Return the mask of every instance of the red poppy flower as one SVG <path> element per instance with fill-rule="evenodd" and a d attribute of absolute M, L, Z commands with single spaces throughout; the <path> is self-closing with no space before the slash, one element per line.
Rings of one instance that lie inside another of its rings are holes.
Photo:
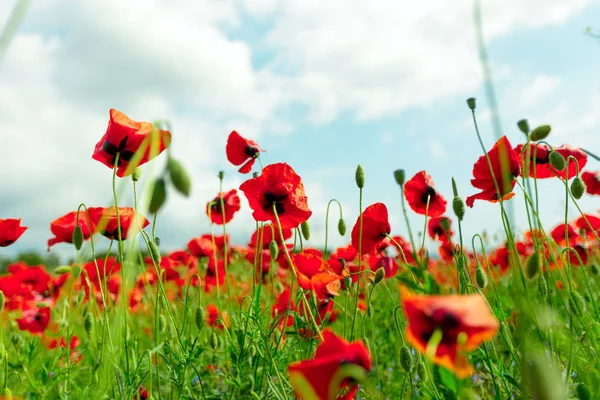
<path fill-rule="evenodd" d="M 448 232 L 450 236 L 454 235 L 451 229 L 451 221 L 448 217 L 434 217 L 428 220 L 428 232 L 429 236 L 433 239 L 438 239 L 443 242 L 448 240 Z M 445 218 L 450 226 L 450 229 L 446 232 L 442 225 L 441 220 Z"/>
<path fill-rule="evenodd" d="M 474 165 L 473 172 L 474 179 L 471 180 L 471 184 L 476 188 L 483 191 L 466 198 L 466 203 L 469 207 L 473 207 L 474 200 L 483 200 L 492 202 L 496 202 L 499 200 L 495 182 L 497 183 L 500 194 L 503 200 L 507 200 L 515 196 L 512 192 L 514 186 L 516 182 L 516 177 L 520 175 L 521 170 L 519 160 L 519 155 L 512 147 L 505 135 L 495 143 L 493 147 L 487 154 L 492 168 L 491 172 L 489 167 L 486 156 L 481 156 Z"/>
<path fill-rule="evenodd" d="M 109 239 L 114 240 L 118 240 L 118 226 L 116 208 L 113 206 L 108 208 L 98 207 L 90 207 L 88 210 L 92 224 L 96 227 L 97 231 Z M 133 208 L 129 207 L 119 207 L 118 211 L 121 231 L 125 236 L 124 240 L 133 236 L 140 231 L 140 225 L 142 229 L 149 225 L 149 221 L 144 217 L 140 215 L 138 216 Z"/>
<path fill-rule="evenodd" d="M 362 214 L 362 239 L 360 235 L 360 215 L 354 226 L 351 234 L 353 247 L 361 250 L 364 255 L 375 251 L 391 232 L 391 228 L 388 219 L 388 211 L 386 207 L 383 203 L 376 203 L 367 207 Z"/>
<path fill-rule="evenodd" d="M 508 243 L 503 246 L 498 248 L 490 258 L 490 262 L 494 265 L 500 268 L 501 273 L 506 273 L 510 267 L 511 251 L 508 247 Z M 516 242 L 515 245 L 517 252 L 520 256 L 527 256 L 527 245 L 523 242 Z"/>
<path fill-rule="evenodd" d="M 587 193 L 593 195 L 600 195 L 600 171 L 591 172 L 589 171 L 585 171 L 581 174 L 581 178 L 585 184 Z"/>
<path fill-rule="evenodd" d="M 76 222 L 77 215 L 77 211 L 71 212 L 51 222 L 50 227 L 51 232 L 53 233 L 55 237 L 48 239 L 48 250 L 54 245 L 58 243 L 72 243 L 73 233 L 76 226 L 80 226 L 84 239 L 85 240 L 89 239 L 90 235 L 95 229 L 92 222 L 92 229 L 90 230 L 86 213 L 83 209 L 79 214 L 78 220 Z"/>
<path fill-rule="evenodd" d="M 228 137 L 226 148 L 227 159 L 235 166 L 241 166 L 239 172 L 244 174 L 250 172 L 254 163 L 260 152 L 265 152 L 258 145 L 256 142 L 243 138 L 237 131 L 233 130 Z"/>
<path fill-rule="evenodd" d="M 0 219 L 0 247 L 6 247 L 12 244 L 17 241 L 20 237 L 28 228 L 21 225 L 21 219 Z"/>
<path fill-rule="evenodd" d="M 394 236 L 391 238 L 395 241 L 391 242 L 398 251 L 399 258 L 401 262 L 404 262 L 406 257 L 406 262 L 414 265 L 415 261 L 412 255 L 413 251 L 411 244 L 401 236 Z"/>
<path fill-rule="evenodd" d="M 215 260 L 213 256 L 208 259 L 208 264 L 205 277 L 205 290 L 209 291 L 211 287 L 218 286 L 223 286 L 226 282 L 226 272 L 224 266 L 224 262 L 222 259 L 218 259 L 215 265 Z"/>
<path fill-rule="evenodd" d="M 341 277 L 334 272 L 319 256 L 309 253 L 304 252 L 294 255 L 293 260 L 294 266 L 296 270 L 299 284 L 303 289 L 310 290 L 314 290 L 317 297 L 321 298 L 325 296 L 329 296 L 338 295 L 337 290 L 339 290 L 340 281 Z"/>
<path fill-rule="evenodd" d="M 584 231 L 587 236 L 591 239 L 595 238 L 594 232 L 598 235 L 600 235 L 600 218 L 593 215 L 588 214 L 584 214 L 585 218 L 583 216 L 578 218 L 574 223 L 577 228 L 581 231 Z"/>
<path fill-rule="evenodd" d="M 343 259 L 347 262 L 351 262 L 357 257 L 358 253 L 357 249 L 351 244 L 349 244 L 345 247 L 340 247 L 336 249 L 336 251 L 331 254 L 330 257 L 332 260 L 336 260 Z"/>
<path fill-rule="evenodd" d="M 213 242 L 211 235 L 202 235 L 202 236 L 194 238 L 189 241 L 187 245 L 189 251 L 192 256 L 200 258 L 201 257 L 213 257 L 215 250 L 215 245 Z"/>
<path fill-rule="evenodd" d="M 474 350 L 479 347 L 481 343 L 494 337 L 499 329 L 499 322 L 491 312 L 485 298 L 479 294 L 473 295 L 445 295 L 423 296 L 411 294 L 402 286 L 402 297 L 403 309 L 408 320 L 408 325 L 406 329 L 406 338 L 415 349 L 426 355 L 427 345 L 436 331 L 441 332 L 441 339 L 431 360 L 436 364 L 449 369 L 455 373 L 457 377 L 463 379 L 472 375 L 474 369 L 468 362 L 465 352 Z M 463 345 L 458 343 L 460 334 L 464 334 L 466 339 Z"/>
<path fill-rule="evenodd" d="M 587 248 L 577 243 L 573 248 L 577 254 L 577 257 L 572 251 L 568 251 L 568 255 L 571 265 L 576 266 L 583 266 L 587 265 L 589 252 Z M 581 260 L 581 264 L 580 261 L 578 261 Z"/>
<path fill-rule="evenodd" d="M 92 158 L 104 164 L 110 168 L 114 168 L 117 154 L 119 154 L 117 176 L 122 177 L 126 175 L 130 175 L 137 166 L 144 164 L 159 154 L 169 146 L 171 139 L 171 132 L 164 130 L 154 130 L 152 124 L 148 122 L 137 122 L 132 120 L 121 112 L 111 108 L 109 123 L 106 132 L 97 144 L 96 144 Z M 140 161 L 134 165 L 129 165 L 135 154 L 142 147 L 143 154 Z"/>
<path fill-rule="evenodd" d="M 552 230 L 550 234 L 553 239 L 557 243 L 561 245 L 565 245 L 566 241 L 565 242 L 565 237 L 568 233 L 568 240 L 569 246 L 573 246 L 577 243 L 580 238 L 579 234 L 571 224 L 564 225 L 564 223 L 558 225 Z"/>
<path fill-rule="evenodd" d="M 47 272 L 43 265 L 37 266 L 29 266 L 24 263 L 18 263 L 7 266 L 7 269 L 19 282 L 21 286 L 25 287 L 31 292 L 46 296 L 49 294 L 49 284 L 51 280 L 51 276 Z"/>
<path fill-rule="evenodd" d="M 264 249 L 268 249 L 272 240 L 275 240 L 279 247 L 282 245 L 278 228 L 270 224 L 265 224 L 262 230 L 262 246 Z M 261 228 L 260 228 L 252 234 L 250 241 L 248 245 L 250 248 L 254 248 L 259 245 L 260 234 Z M 288 228 L 282 229 L 283 236 L 285 240 L 291 238 L 292 234 L 292 230 Z"/>
<path fill-rule="evenodd" d="M 376 271 L 380 268 L 383 268 L 385 272 L 385 278 L 389 278 L 395 276 L 397 272 L 399 267 L 397 262 L 394 257 L 383 256 L 379 254 L 369 255 L 367 261 L 372 271 Z"/>
<path fill-rule="evenodd" d="M 420 171 L 408 181 L 404 184 L 404 193 L 407 201 L 412 210 L 417 213 L 423 215 L 427 213 L 429 217 L 438 217 L 442 215 L 446 212 L 446 206 L 447 202 L 443 196 L 438 193 L 431 178 L 426 171 Z M 427 206 L 429 200 L 429 206 Z"/>
<path fill-rule="evenodd" d="M 231 221 L 235 213 L 240 210 L 240 199 L 235 188 L 226 193 L 221 193 L 210 202 L 207 203 L 206 210 L 207 214 L 211 220 L 211 222 L 218 225 L 222 225 Z M 223 200 L 223 204 L 221 204 L 221 197 Z M 225 221 L 223 221 L 223 215 L 224 213 Z"/>
<path fill-rule="evenodd" d="M 24 308 L 22 314 L 22 318 L 16 319 L 19 329 L 24 331 L 28 331 L 35 335 L 42 334 L 46 329 L 50 321 L 51 312 L 50 307 L 37 308 L 35 306 L 30 308 L 28 307 Z"/>
<path fill-rule="evenodd" d="M 266 166 L 260 176 L 246 181 L 240 187 L 246 196 L 253 211 L 253 216 L 256 221 L 270 221 L 276 226 L 277 222 L 273 208 L 275 207 L 282 228 L 294 228 L 308 220 L 312 213 L 308 207 L 307 200 L 301 179 L 287 163 L 277 163 Z"/>
<path fill-rule="evenodd" d="M 74 334 L 69 342 L 70 363 L 73 364 L 77 363 L 81 358 L 82 356 L 80 352 L 76 351 L 77 348 L 80 344 L 80 339 L 76 336 Z M 53 339 L 46 344 L 49 349 L 54 349 L 58 348 L 67 349 L 67 341 L 64 336 L 59 339 L 61 340 Z"/>
<path fill-rule="evenodd" d="M 285 327 L 290 327 L 294 325 L 293 315 L 291 315 L 295 308 L 293 301 L 290 301 L 290 292 L 289 288 L 287 288 L 278 296 L 277 303 L 272 306 L 272 317 L 274 318 L 285 313 L 289 310 L 291 312 L 286 317 L 282 318 L 279 323 L 279 327 L 282 329 Z"/>
<path fill-rule="evenodd" d="M 334 334 L 331 330 L 327 329 L 323 331 L 323 341 L 317 348 L 314 358 L 294 363 L 288 367 L 291 383 L 297 396 L 302 400 L 313 399 L 354 399 L 358 387 L 357 376 L 352 373 L 359 367 L 360 374 L 364 377 L 371 370 L 372 362 L 368 349 L 361 340 L 350 343 Z M 311 387 L 312 396 L 301 388 L 307 384 Z M 340 396 L 340 390 L 347 392 Z"/>
<path fill-rule="evenodd" d="M 538 179 L 552 178 L 558 175 L 564 179 L 566 178 L 566 168 L 562 171 L 556 170 L 550 163 L 550 148 L 545 144 L 537 144 L 537 151 L 536 144 L 529 142 L 530 151 L 529 164 L 530 171 L 529 175 Z M 570 156 L 574 156 L 581 171 L 587 162 L 587 154 L 582 150 L 565 144 L 559 147 L 553 149 L 560 154 L 566 159 Z M 570 160 L 568 166 L 570 179 L 576 175 L 576 161 Z M 527 149 L 523 150 L 523 145 L 521 144 L 514 149 L 521 161 L 521 155 L 523 151 L 523 158 L 525 158 Z M 533 166 L 535 161 L 535 169 Z"/>

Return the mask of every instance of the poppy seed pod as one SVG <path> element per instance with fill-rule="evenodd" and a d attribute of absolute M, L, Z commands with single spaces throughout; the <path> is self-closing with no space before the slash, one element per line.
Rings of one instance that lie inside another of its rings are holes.
<path fill-rule="evenodd" d="M 167 196 L 166 189 L 166 181 L 162 178 L 160 178 L 155 181 L 151 198 L 150 203 L 148 208 L 150 213 L 155 213 L 161 208 L 165 201 Z"/>
<path fill-rule="evenodd" d="M 452 203 L 454 213 L 459 220 L 461 222 L 463 218 L 465 213 L 465 204 L 460 196 L 455 196 Z"/>
<path fill-rule="evenodd" d="M 187 197 L 190 195 L 191 189 L 191 180 L 188 174 L 183 165 L 179 161 L 175 159 L 170 157 L 167 163 L 167 167 L 171 181 L 177 190 L 182 194 Z"/>
<path fill-rule="evenodd" d="M 197 327 L 199 332 L 203 329 L 205 322 L 205 312 L 203 308 L 204 307 L 199 306 L 196 310 L 195 315 L 195 323 Z"/>
<path fill-rule="evenodd" d="M 347 227 L 344 219 L 343 218 L 339 218 L 341 219 L 338 222 L 338 231 L 341 236 L 344 236 L 347 231 Z"/>
<path fill-rule="evenodd" d="M 536 277 L 539 272 L 541 268 L 541 257 L 539 253 L 535 253 L 531 255 L 527 261 L 525 270 L 525 274 L 528 279 L 532 279 Z"/>
<path fill-rule="evenodd" d="M 471 97 L 467 99 L 467 104 L 470 110 L 474 111 L 476 107 L 476 99 L 473 97 Z"/>
<path fill-rule="evenodd" d="M 355 174 L 355 180 L 358 188 L 360 189 L 364 188 L 365 180 L 365 175 L 363 167 L 359 164 L 357 167 Z"/>
<path fill-rule="evenodd" d="M 425 382 L 427 381 L 427 370 L 424 362 L 423 361 L 419 361 L 417 364 L 417 373 L 422 381 Z"/>
<path fill-rule="evenodd" d="M 71 267 L 69 266 L 60 266 L 56 268 L 55 268 L 53 272 L 57 275 L 63 275 L 68 273 L 71 272 Z"/>
<path fill-rule="evenodd" d="M 373 284 L 377 284 L 383 280 L 385 276 L 385 271 L 383 267 L 380 267 L 375 273 Z"/>
<path fill-rule="evenodd" d="M 156 265 L 159 265 L 161 261 L 161 256 L 160 251 L 158 247 L 154 241 L 150 240 L 148 243 L 148 249 L 150 254 L 153 261 Z"/>
<path fill-rule="evenodd" d="M 556 151 L 551 151 L 550 155 L 549 156 L 550 164 L 558 171 L 563 171 L 565 168 L 565 160 L 563 156 L 559 153 Z"/>
<path fill-rule="evenodd" d="M 135 182 L 139 181 L 141 177 L 142 173 L 142 171 L 141 167 L 136 167 L 133 172 L 132 175 L 132 180 Z"/>
<path fill-rule="evenodd" d="M 535 141 L 543 140 L 548 137 L 551 131 L 551 126 L 549 125 L 540 125 L 533 130 L 530 135 L 530 140 Z"/>
<path fill-rule="evenodd" d="M 79 250 L 81 249 L 84 239 L 82 228 L 78 225 L 74 228 L 72 236 L 72 241 L 76 249 Z"/>
<path fill-rule="evenodd" d="M 155 237 L 154 240 L 155 244 L 159 247 L 160 247 L 160 239 L 159 237 Z"/>
<path fill-rule="evenodd" d="M 450 221 L 448 218 L 444 217 L 442 217 L 439 221 L 441 226 L 444 230 L 444 231 L 448 232 L 450 229 Z"/>
<path fill-rule="evenodd" d="M 405 182 L 405 172 L 403 169 L 399 169 L 394 171 L 394 177 L 398 185 L 402 186 Z"/>
<path fill-rule="evenodd" d="M 213 333 L 215 332 L 211 333 L 209 340 L 210 347 L 214 350 L 216 350 L 218 345 L 218 339 L 215 333 Z"/>
<path fill-rule="evenodd" d="M 350 276 L 346 276 L 345 278 L 344 276 L 344 286 L 345 286 L 347 290 L 351 287 L 352 283 L 352 278 Z"/>
<path fill-rule="evenodd" d="M 571 193 L 575 199 L 581 199 L 581 198 L 585 192 L 586 188 L 585 184 L 582 179 L 578 176 L 576 176 L 572 181 L 570 189 Z"/>
<path fill-rule="evenodd" d="M 400 362 L 403 368 L 406 372 L 410 372 L 413 366 L 413 357 L 408 346 L 403 346 L 400 351 Z"/>
<path fill-rule="evenodd" d="M 477 284 L 478 287 L 482 289 L 486 287 L 488 283 L 488 279 L 487 275 L 485 271 L 481 266 L 477 266 L 475 273 L 475 280 Z"/>
<path fill-rule="evenodd" d="M 595 275 L 598 275 L 600 272 L 600 271 L 597 265 L 596 264 L 592 264 L 590 268 L 591 268 L 591 272 Z"/>
<path fill-rule="evenodd" d="M 224 178 L 225 172 L 221 170 L 220 172 L 219 170 L 217 177 L 218 175 L 219 180 L 223 180 Z"/>
<path fill-rule="evenodd" d="M 276 241 L 275 240 L 271 240 L 269 244 L 269 253 L 272 260 L 278 259 L 277 258 L 279 253 L 279 249 Z"/>
<path fill-rule="evenodd" d="M 305 240 L 309 240 L 310 238 L 310 225 L 309 227 L 308 221 L 305 221 L 300 224 L 301 232 Z"/>
<path fill-rule="evenodd" d="M 84 329 L 88 336 L 91 336 L 91 334 L 93 327 L 93 321 L 92 316 L 93 315 L 89 314 L 85 317 L 84 322 Z"/>
<path fill-rule="evenodd" d="M 526 135 L 529 134 L 529 130 L 530 130 L 529 126 L 528 121 L 527 119 L 522 119 L 517 122 L 517 125 L 520 131 Z"/>

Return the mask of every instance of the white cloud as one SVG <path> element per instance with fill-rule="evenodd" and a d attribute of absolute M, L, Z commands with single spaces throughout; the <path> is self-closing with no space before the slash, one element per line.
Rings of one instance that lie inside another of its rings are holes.
<path fill-rule="evenodd" d="M 523 88 L 523 93 L 520 99 L 521 107 L 528 108 L 535 106 L 544 101 L 546 97 L 551 95 L 560 85 L 560 78 L 544 75 L 537 75 L 527 86 Z"/>

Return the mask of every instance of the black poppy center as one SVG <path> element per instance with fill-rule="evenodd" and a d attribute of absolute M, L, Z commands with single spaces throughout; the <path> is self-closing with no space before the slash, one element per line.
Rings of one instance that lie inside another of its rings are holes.
<path fill-rule="evenodd" d="M 129 162 L 133 156 L 135 152 L 125 150 L 128 140 L 128 136 L 125 136 L 118 145 L 112 144 L 107 140 L 103 143 L 102 148 L 104 152 L 110 156 L 110 162 L 113 166 L 116 161 L 117 154 L 119 154 L 119 160 L 118 165 L 121 166 L 121 165 Z"/>
<path fill-rule="evenodd" d="M 264 194 L 264 198 L 263 211 L 267 211 L 273 208 L 274 204 L 277 214 L 281 214 L 285 212 L 285 207 L 284 202 L 288 196 L 288 194 L 277 195 L 267 190 Z"/>
<path fill-rule="evenodd" d="M 437 227 L 436 225 L 433 229 L 434 236 L 436 236 L 440 237 L 444 236 L 446 232 L 445 231 L 439 224 Z"/>
<path fill-rule="evenodd" d="M 258 148 L 250 145 L 249 145 L 244 148 L 244 153 L 249 157 L 256 157 L 259 152 Z"/>
<path fill-rule="evenodd" d="M 427 187 L 421 196 L 421 202 L 425 204 L 427 204 L 429 198 L 429 203 L 431 204 L 434 200 L 437 194 L 436 190 L 432 187 L 431 186 L 427 186 Z"/>
<path fill-rule="evenodd" d="M 221 214 L 223 209 L 222 210 L 222 206 L 221 202 L 222 198 L 218 197 L 213 200 L 213 203 L 211 208 L 213 213 L 215 212 Z"/>

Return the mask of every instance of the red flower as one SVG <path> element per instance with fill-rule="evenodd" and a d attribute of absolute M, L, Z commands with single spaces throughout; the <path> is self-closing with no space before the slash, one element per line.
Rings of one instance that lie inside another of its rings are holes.
<path fill-rule="evenodd" d="M 411 294 L 402 286 L 402 297 L 403 309 L 408 320 L 408 325 L 406 329 L 406 338 L 412 346 L 423 354 L 427 355 L 427 345 L 436 331 L 441 332 L 442 336 L 431 361 L 436 364 L 452 370 L 458 378 L 464 379 L 472 375 L 473 369 L 464 352 L 475 350 L 481 343 L 494 337 L 499 328 L 499 323 L 490 310 L 485 298 L 480 295 L 447 295 L 421 296 Z M 464 344 L 457 344 L 460 333 L 466 335 Z"/>
<path fill-rule="evenodd" d="M 207 203 L 206 210 L 207 214 L 211 220 L 211 222 L 218 225 L 222 225 L 231 221 L 235 213 L 240 210 L 240 199 L 235 188 L 224 194 L 220 192 L 211 202 Z M 223 200 L 223 204 L 221 204 L 221 197 Z M 223 216 L 225 217 L 225 221 L 223 221 Z"/>
<path fill-rule="evenodd" d="M 253 211 L 253 216 L 256 221 L 270 221 L 277 227 L 274 206 L 279 218 L 282 228 L 295 228 L 310 217 L 312 213 L 308 207 L 307 200 L 301 179 L 287 163 L 278 163 L 266 166 L 260 176 L 246 181 L 240 187 L 246 196 Z"/>
<path fill-rule="evenodd" d="M 310 290 L 314 290 L 318 298 L 322 298 L 326 296 L 333 296 L 338 294 L 341 277 L 334 272 L 319 256 L 309 253 L 304 252 L 294 255 L 293 260 L 294 266 L 296 270 L 299 284 L 303 289 Z"/>
<path fill-rule="evenodd" d="M 317 348 L 314 358 L 294 363 L 288 367 L 291 383 L 297 396 L 302 400 L 313 399 L 354 399 L 357 389 L 357 380 L 358 376 L 353 373 L 358 366 L 363 379 L 371 369 L 372 363 L 371 358 L 367 348 L 360 340 L 350 343 L 334 334 L 331 330 L 327 329 L 323 331 L 323 341 Z M 307 383 L 311 388 L 312 396 L 302 389 Z M 339 392 L 343 389 L 347 390 L 346 394 L 340 396 Z"/>
<path fill-rule="evenodd" d="M 408 181 L 404 184 L 404 191 L 407 202 L 413 211 L 419 214 L 424 215 L 428 214 L 429 217 L 438 217 L 442 215 L 446 212 L 446 206 L 447 202 L 443 196 L 436 191 L 434 184 L 430 176 L 424 171 L 420 171 Z M 428 199 L 429 201 L 429 206 L 427 209 Z"/>
<path fill-rule="evenodd" d="M 241 166 L 239 172 L 244 174 L 250 172 L 255 161 L 261 151 L 264 152 L 258 145 L 256 142 L 241 137 L 237 131 L 233 130 L 228 137 L 226 148 L 227 159 L 235 166 Z"/>
<path fill-rule="evenodd" d="M 212 238 L 210 234 L 206 234 L 199 237 L 194 238 L 189 241 L 187 245 L 189 251 L 192 256 L 200 258 L 201 257 L 213 257 L 215 250 L 215 246 L 213 242 Z"/>
<path fill-rule="evenodd" d="M 600 171 L 591 172 L 585 171 L 581 174 L 581 178 L 585 184 L 586 188 L 586 192 L 592 195 L 600 195 Z"/>
<path fill-rule="evenodd" d="M 73 211 L 51 222 L 50 227 L 51 232 L 53 233 L 55 237 L 48 239 L 48 250 L 54 245 L 58 243 L 72 243 L 73 232 L 78 224 L 82 231 L 84 239 L 85 240 L 89 239 L 91 233 L 93 233 L 95 228 L 92 222 L 92 230 L 88 225 L 88 219 L 85 211 L 83 210 L 79 212 L 78 221 L 76 221 L 77 215 L 77 211 Z"/>
<path fill-rule="evenodd" d="M 565 237 L 568 233 L 568 240 L 569 246 L 573 246 L 577 243 L 579 239 L 579 235 L 575 229 L 571 224 L 566 225 L 564 224 L 560 224 L 553 229 L 550 234 L 554 241 L 560 245 L 565 245 L 566 242 Z"/>
<path fill-rule="evenodd" d="M 600 218 L 589 214 L 584 214 L 584 216 L 578 218 L 574 223 L 577 228 L 581 231 L 585 231 L 585 232 L 590 239 L 594 239 L 594 232 L 600 236 Z"/>
<path fill-rule="evenodd" d="M 516 178 L 521 172 L 518 153 L 512 147 L 505 135 L 495 143 L 493 147 L 487 154 L 493 171 L 490 170 L 486 156 L 481 156 L 474 165 L 473 172 L 474 179 L 471 180 L 471 184 L 476 188 L 483 191 L 466 198 L 466 204 L 472 208 L 475 200 L 483 200 L 493 202 L 497 202 L 499 199 L 495 181 L 503 200 L 508 200 L 514 196 L 512 190 L 516 182 Z"/>
<path fill-rule="evenodd" d="M 262 245 L 263 249 L 268 249 L 271 241 L 275 240 L 279 247 L 282 245 L 279 231 L 277 227 L 270 224 L 265 224 L 263 228 L 262 239 Z M 250 241 L 248 245 L 250 248 L 254 248 L 259 245 L 260 233 L 261 229 L 260 228 L 252 234 Z M 292 234 L 292 230 L 288 228 L 282 229 L 283 236 L 285 240 L 291 238 Z"/>
<path fill-rule="evenodd" d="M 398 263 L 394 257 L 384 256 L 377 254 L 373 255 L 368 255 L 368 263 L 372 271 L 376 271 L 380 268 L 383 268 L 385 272 L 385 277 L 388 278 L 395 276 L 398 270 Z"/>
<path fill-rule="evenodd" d="M 530 151 L 529 164 L 529 176 L 539 179 L 551 178 L 558 175 L 564 179 L 566 178 L 566 168 L 562 171 L 556 170 L 550 163 L 550 147 L 544 144 L 537 144 L 537 151 L 536 144 L 529 142 Z M 565 144 L 559 147 L 553 149 L 560 154 L 566 159 L 570 156 L 574 156 L 581 171 L 587 162 L 587 154 L 582 150 Z M 576 172 L 576 161 L 570 160 L 568 165 L 569 173 L 569 179 L 575 176 Z M 515 150 L 520 161 L 522 152 L 525 159 L 527 149 L 523 150 L 523 144 L 517 146 Z M 535 160 L 535 169 L 533 166 Z"/>
<path fill-rule="evenodd" d="M 0 219 L 0 247 L 6 247 L 16 242 L 19 238 L 28 228 L 20 225 L 21 223 L 21 219 Z"/>
<path fill-rule="evenodd" d="M 362 251 L 362 254 L 367 254 L 373 252 L 386 238 L 391 232 L 391 228 L 388 219 L 388 212 L 384 203 L 376 203 L 367 207 L 362 214 L 362 239 L 360 235 L 360 215 L 354 226 L 351 234 L 353 247 Z"/>
<path fill-rule="evenodd" d="M 42 334 L 46 329 L 50 321 L 51 312 L 50 307 L 39 308 L 35 307 L 26 307 L 22 313 L 22 318 L 16 319 L 20 330 L 32 332 L 30 333 L 34 334 Z"/>
<path fill-rule="evenodd" d="M 281 318 L 279 324 L 280 328 L 289 327 L 293 326 L 294 322 L 293 315 L 291 315 L 295 308 L 293 301 L 290 301 L 290 291 L 288 287 L 278 296 L 277 303 L 272 306 L 272 317 L 274 318 L 285 313 L 289 311 L 290 313 L 285 317 Z"/>
<path fill-rule="evenodd" d="M 118 226 L 116 208 L 113 206 L 108 208 L 98 207 L 91 207 L 88 210 L 92 224 L 96 227 L 97 231 L 109 239 L 114 240 L 118 240 Z M 140 215 L 138 216 L 133 208 L 129 207 L 119 207 L 118 211 L 120 224 L 123 240 L 131 237 L 138 233 L 141 225 L 142 229 L 149 225 L 149 221 L 144 217 Z"/>
<path fill-rule="evenodd" d="M 451 229 L 451 221 L 448 217 L 433 217 L 428 222 L 428 232 L 429 236 L 433 239 L 438 239 L 443 242 L 448 241 L 448 237 L 447 233 L 448 233 L 451 237 L 453 233 Z M 450 229 L 446 232 L 442 225 L 441 220 L 445 218 L 450 226 Z"/>
<path fill-rule="evenodd" d="M 92 158 L 104 164 L 110 168 L 114 168 L 117 154 L 119 154 L 117 176 L 122 177 L 126 175 L 130 175 L 137 166 L 144 164 L 159 154 L 169 146 L 171 139 L 171 135 L 169 131 L 163 130 L 154 130 L 152 124 L 148 122 L 137 122 L 132 120 L 121 112 L 111 108 L 109 123 L 105 134 L 96 145 L 93 153 Z M 134 165 L 129 164 L 134 158 L 135 153 L 141 148 L 143 153 L 140 161 Z"/>
<path fill-rule="evenodd" d="M 345 247 L 341 247 L 337 248 L 335 252 L 330 255 L 330 259 L 335 260 L 343 259 L 347 262 L 351 262 L 357 257 L 358 253 L 357 249 L 351 244 L 349 244 Z"/>

